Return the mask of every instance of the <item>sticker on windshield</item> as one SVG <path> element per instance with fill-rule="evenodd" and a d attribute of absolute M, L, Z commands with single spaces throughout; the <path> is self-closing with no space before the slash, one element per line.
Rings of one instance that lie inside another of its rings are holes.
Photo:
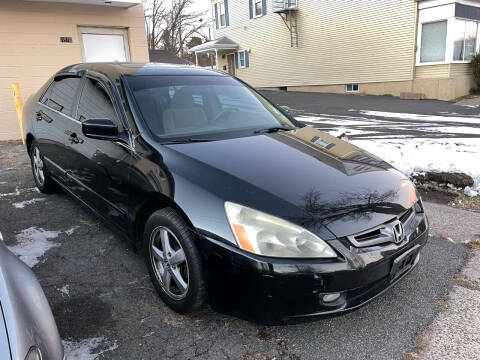
<path fill-rule="evenodd" d="M 311 141 L 312 142 L 328 150 L 329 150 L 335 146 L 335 144 L 333 143 L 331 143 L 317 136 L 316 136 L 312 138 Z"/>

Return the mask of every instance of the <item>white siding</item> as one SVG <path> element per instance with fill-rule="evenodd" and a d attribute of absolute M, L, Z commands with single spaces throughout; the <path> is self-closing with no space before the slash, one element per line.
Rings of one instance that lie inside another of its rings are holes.
<path fill-rule="evenodd" d="M 419 66 L 416 67 L 416 78 L 448 78 L 450 73 L 450 65 L 448 64 L 443 64 L 439 65 Z"/>
<path fill-rule="evenodd" d="M 473 64 L 470 63 L 466 64 L 451 64 L 450 67 L 450 75 L 451 77 L 468 76 L 473 74 L 472 69 L 472 65 Z"/>
<path fill-rule="evenodd" d="M 413 76 L 415 33 L 415 0 L 299 0 L 298 22 L 299 40 L 299 48 L 290 48 L 290 34 L 280 16 L 271 12 L 271 0 L 267 0 L 267 16 L 249 20 L 249 9 L 248 0 L 229 0 L 230 27 L 215 31 L 217 38 L 224 35 L 237 42 L 242 49 L 250 49 L 250 67 L 246 69 L 237 69 L 237 76 L 257 87 L 295 86 L 308 85 L 324 85 L 369 82 L 384 82 L 412 80 Z"/>

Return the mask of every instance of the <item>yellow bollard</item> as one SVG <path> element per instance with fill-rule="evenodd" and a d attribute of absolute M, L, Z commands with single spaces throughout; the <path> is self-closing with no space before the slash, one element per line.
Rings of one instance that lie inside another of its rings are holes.
<path fill-rule="evenodd" d="M 20 92 L 19 85 L 18 83 L 12 83 L 11 85 L 13 90 L 14 100 L 16 108 L 19 126 L 22 140 L 23 144 L 25 144 L 25 140 L 24 136 L 22 119 L 23 109 L 23 104 L 21 98 Z"/>

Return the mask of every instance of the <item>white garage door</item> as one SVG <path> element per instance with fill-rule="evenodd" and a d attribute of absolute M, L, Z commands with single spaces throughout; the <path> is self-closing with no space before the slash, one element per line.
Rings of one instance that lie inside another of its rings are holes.
<path fill-rule="evenodd" d="M 79 30 L 80 32 L 83 48 L 83 58 L 84 62 L 115 62 L 113 61 L 123 62 L 130 61 L 129 56 L 127 34 L 125 30 L 119 29 L 106 29 L 84 28 Z"/>

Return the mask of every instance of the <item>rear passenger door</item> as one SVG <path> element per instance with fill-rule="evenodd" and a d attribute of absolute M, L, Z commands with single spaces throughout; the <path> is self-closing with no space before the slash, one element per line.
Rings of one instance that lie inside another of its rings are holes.
<path fill-rule="evenodd" d="M 77 97 L 81 79 L 77 77 L 64 77 L 53 81 L 41 99 L 36 108 L 36 114 L 35 135 L 41 151 L 46 161 L 50 171 L 59 178 L 61 178 L 69 161 L 64 142 L 65 132 L 69 126 L 73 119 L 72 114 L 74 105 Z"/>
<path fill-rule="evenodd" d="M 76 111 L 75 120 L 67 130 L 65 136 L 67 151 L 71 160 L 67 166 L 67 170 L 70 180 L 70 187 L 79 197 L 106 217 L 123 227 L 127 224 L 128 202 L 128 182 L 129 166 L 131 154 L 127 142 L 91 139 L 86 137 L 82 132 L 82 122 L 88 119 L 109 119 L 117 124 L 120 133 L 125 132 L 122 124 L 119 120 L 119 112 L 106 85 L 102 82 L 86 75 L 79 97 L 78 107 Z"/>

